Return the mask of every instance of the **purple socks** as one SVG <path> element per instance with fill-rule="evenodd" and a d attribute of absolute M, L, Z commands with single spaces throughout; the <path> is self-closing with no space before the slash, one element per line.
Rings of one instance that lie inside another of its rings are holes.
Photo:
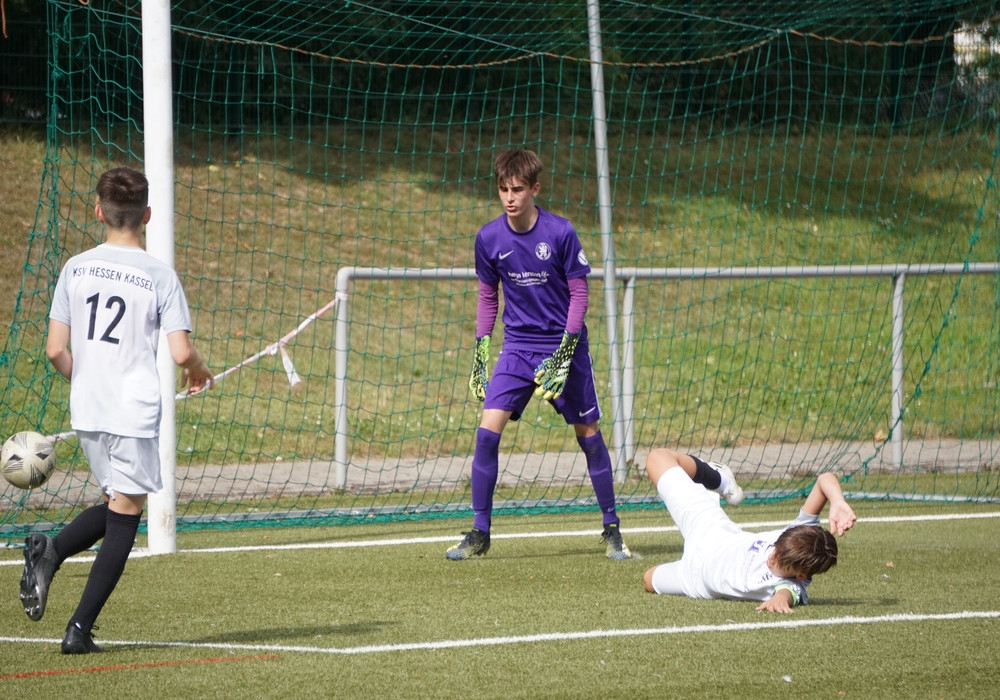
<path fill-rule="evenodd" d="M 602 512 L 603 525 L 615 524 L 619 522 L 616 512 L 613 471 L 610 456 L 601 432 L 599 430 L 595 435 L 585 438 L 577 438 L 578 443 L 585 455 L 588 469 L 595 495 Z"/>
<path fill-rule="evenodd" d="M 501 435 L 481 427 L 477 431 L 476 445 L 471 468 L 471 486 L 474 517 L 473 527 L 483 532 L 490 532 L 493 498 L 498 476 L 498 454 Z M 590 437 L 576 439 L 585 455 L 593 490 L 601 509 L 603 525 L 619 523 L 616 511 L 613 471 L 610 456 L 602 434 L 598 433 Z"/>
<path fill-rule="evenodd" d="M 479 427 L 477 433 L 475 450 L 472 463 L 471 474 L 472 503 L 474 512 L 474 528 L 486 533 L 490 532 L 493 498 L 498 476 L 498 456 L 501 434 Z"/>

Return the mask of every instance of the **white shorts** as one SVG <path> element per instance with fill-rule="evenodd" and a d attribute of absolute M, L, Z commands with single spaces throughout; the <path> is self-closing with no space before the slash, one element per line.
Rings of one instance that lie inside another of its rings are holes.
<path fill-rule="evenodd" d="M 732 522 L 722 509 L 719 495 L 693 482 L 680 466 L 667 470 L 658 481 L 657 490 L 684 539 L 682 560 L 656 566 L 651 581 L 654 590 L 660 594 L 684 595 L 696 598 L 712 598 L 702 577 L 703 559 L 716 549 L 721 541 L 729 535 L 742 533 L 740 527 Z"/>
<path fill-rule="evenodd" d="M 142 438 L 119 436 L 103 432 L 77 431 L 81 446 L 102 493 L 110 497 L 115 493 L 126 495 L 139 495 L 152 493 L 162 489 L 159 454 L 158 438 Z"/>

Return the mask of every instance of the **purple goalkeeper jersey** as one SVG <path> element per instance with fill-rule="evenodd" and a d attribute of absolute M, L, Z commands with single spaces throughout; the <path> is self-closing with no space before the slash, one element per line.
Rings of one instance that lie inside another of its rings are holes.
<path fill-rule="evenodd" d="M 477 234 L 475 242 L 475 269 L 480 282 L 490 285 L 500 285 L 503 293 L 504 344 L 512 347 L 528 347 L 542 350 L 555 349 L 559 344 L 565 331 L 570 300 L 568 280 L 586 276 L 592 271 L 571 221 L 537 207 L 538 218 L 533 228 L 525 233 L 515 232 L 509 225 L 505 214 L 483 226 Z M 581 340 L 586 338 L 586 327 Z"/>

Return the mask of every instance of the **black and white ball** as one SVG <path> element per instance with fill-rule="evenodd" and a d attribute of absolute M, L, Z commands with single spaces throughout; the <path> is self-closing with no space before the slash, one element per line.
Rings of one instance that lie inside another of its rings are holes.
<path fill-rule="evenodd" d="M 54 445 L 41 434 L 33 431 L 21 431 L 8 438 L 0 451 L 0 470 L 7 481 L 16 487 L 23 489 L 33 489 L 45 483 L 56 469 L 56 459 Z"/>

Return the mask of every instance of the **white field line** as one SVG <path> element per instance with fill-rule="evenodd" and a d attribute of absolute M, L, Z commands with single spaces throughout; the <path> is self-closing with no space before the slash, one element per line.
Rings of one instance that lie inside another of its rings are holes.
<path fill-rule="evenodd" d="M 845 625 L 905 623 L 1000 618 L 1000 611 L 962 611 L 953 613 L 931 614 L 900 614 L 868 617 L 848 616 L 815 620 L 787 620 L 749 623 L 734 623 L 631 629 L 601 629 L 588 631 L 497 637 L 489 637 L 350 647 L 324 647 L 292 645 L 241 644 L 151 641 L 134 640 L 100 641 L 106 645 L 142 646 L 156 648 L 188 648 L 236 651 L 272 652 L 337 655 L 356 655 L 395 652 L 435 650 L 594 639 L 687 634 L 722 633 L 778 629 L 794 629 Z M 58 644 L 61 640 L 53 638 L 0 637 L 0 643 Z"/>
<path fill-rule="evenodd" d="M 363 548 L 454 542 L 457 538 L 455 534 L 443 536 L 408 538 L 375 539 L 311 543 L 279 544 L 202 548 L 178 550 L 179 554 L 204 554 L 267 551 Z M 983 513 L 872 517 L 858 518 L 858 524 L 914 522 L 1000 518 L 1000 511 Z M 599 530 L 586 530 L 521 533 L 491 533 L 491 540 L 568 537 L 594 537 L 600 534 Z M 650 526 L 646 527 L 622 528 L 624 534 L 677 532 L 677 526 Z M 751 530 L 781 527 L 790 523 L 789 518 L 778 521 L 746 522 L 738 523 L 742 528 Z M 94 554 L 68 558 L 64 563 L 85 563 L 94 561 Z M 130 558 L 156 556 L 144 548 L 139 548 L 131 553 Z M 0 561 L 0 566 L 23 566 L 23 562 L 18 559 Z"/>

